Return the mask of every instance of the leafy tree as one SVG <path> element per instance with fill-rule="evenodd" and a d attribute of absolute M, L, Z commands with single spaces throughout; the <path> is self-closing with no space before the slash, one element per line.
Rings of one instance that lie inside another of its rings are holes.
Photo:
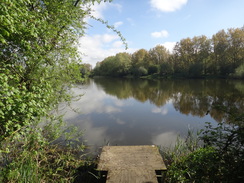
<path fill-rule="evenodd" d="M 187 39 L 183 39 L 175 45 L 174 49 L 175 61 L 175 72 L 184 75 L 189 75 L 189 68 L 191 64 L 192 64 L 194 59 L 193 56 L 193 52 L 194 52 L 192 40 L 189 38 L 185 38 Z"/>
<path fill-rule="evenodd" d="M 69 100 L 70 96 L 66 92 L 68 87 L 72 86 L 76 81 L 80 80 L 80 72 L 78 63 L 80 59 L 77 53 L 76 43 L 79 37 L 84 34 L 85 25 L 84 18 L 90 14 L 89 4 L 100 1 L 91 0 L 87 1 L 75 0 L 77 1 L 67 0 L 63 1 L 55 0 L 15 0 L 11 1 L 5 1 L 0 4 L 0 61 L 0 80 L 1 84 L 0 89 L 0 104 L 1 108 L 0 113 L 0 140 L 19 131 L 21 128 L 39 120 L 43 116 L 47 116 L 49 111 L 61 101 Z"/>
<path fill-rule="evenodd" d="M 148 69 L 148 74 L 151 75 L 149 74 L 154 74 L 159 72 L 159 67 L 156 65 L 150 65 Z"/>
<path fill-rule="evenodd" d="M 190 70 L 190 75 L 196 77 L 202 76 L 204 73 L 206 76 L 207 72 L 209 59 L 211 51 L 211 41 L 205 36 L 200 36 L 196 37 L 196 36 L 192 38 L 193 46 L 194 52 L 193 50 L 194 63 L 191 65 Z"/>
<path fill-rule="evenodd" d="M 161 45 L 157 45 L 157 46 L 149 50 L 149 57 L 150 63 L 153 63 L 155 65 L 160 65 L 162 63 L 167 62 L 169 56 L 169 52 L 165 47 Z"/>
<path fill-rule="evenodd" d="M 132 66 L 131 71 L 132 69 L 132 73 L 136 73 L 137 72 L 139 67 L 143 66 L 145 69 L 146 65 L 147 67 L 149 63 L 148 64 L 148 59 L 149 55 L 147 50 L 143 49 L 141 49 L 133 53 L 131 58 Z"/>
<path fill-rule="evenodd" d="M 244 78 L 244 64 L 241 65 L 237 68 L 236 68 L 234 76 L 238 78 Z"/>
<path fill-rule="evenodd" d="M 115 56 L 111 56 L 104 59 L 104 60 L 97 65 L 94 72 L 98 74 L 99 75 L 105 75 L 103 76 L 109 75 L 113 75 L 113 69 L 115 68 L 114 64 L 115 66 L 114 59 L 115 61 Z"/>
<path fill-rule="evenodd" d="M 215 69 L 214 74 L 218 74 L 225 75 L 229 73 L 230 71 L 229 63 L 228 59 L 227 54 L 226 54 L 229 48 L 228 37 L 227 33 L 223 30 L 221 30 L 212 37 L 214 53 L 214 65 L 215 63 L 217 67 Z"/>
<path fill-rule="evenodd" d="M 229 43 L 230 46 L 228 52 L 229 52 L 228 56 L 230 57 L 231 67 L 231 72 L 244 62 L 244 57 L 243 59 L 244 51 L 244 27 L 240 28 L 232 29 L 228 29 Z"/>
<path fill-rule="evenodd" d="M 131 55 L 125 52 L 124 53 L 120 53 L 116 54 L 115 58 L 116 60 L 117 63 L 118 61 L 118 65 L 117 72 L 116 70 L 117 75 L 122 76 L 128 75 L 130 71 L 131 65 Z"/>
<path fill-rule="evenodd" d="M 174 73 L 174 69 L 172 63 L 168 62 L 164 63 L 163 62 L 160 66 L 160 75 L 164 76 L 168 76 L 173 74 Z"/>
<path fill-rule="evenodd" d="M 87 64 L 81 64 L 80 67 L 80 72 L 82 75 L 82 77 L 86 77 L 90 75 L 92 70 L 92 66 L 93 65 L 89 64 L 85 63 Z"/>
<path fill-rule="evenodd" d="M 142 66 L 138 68 L 137 73 L 138 76 L 144 76 L 148 74 L 148 73 L 147 69 Z"/>
<path fill-rule="evenodd" d="M 104 60 L 95 66 L 94 73 L 95 75 L 112 76 L 121 76 L 128 75 L 130 71 L 131 65 L 131 55 L 127 53 L 123 52 L 125 53 L 119 53 L 114 56 L 111 56 L 104 59 Z"/>

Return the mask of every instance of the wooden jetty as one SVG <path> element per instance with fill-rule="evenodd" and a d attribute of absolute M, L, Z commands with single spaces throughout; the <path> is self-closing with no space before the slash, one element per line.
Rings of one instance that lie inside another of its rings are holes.
<path fill-rule="evenodd" d="M 148 145 L 144 146 L 103 146 L 98 165 L 98 171 L 107 171 L 107 178 L 106 183 L 158 183 L 158 180 L 156 172 L 162 172 L 166 170 L 166 167 L 160 154 L 157 147 L 153 145 Z"/>

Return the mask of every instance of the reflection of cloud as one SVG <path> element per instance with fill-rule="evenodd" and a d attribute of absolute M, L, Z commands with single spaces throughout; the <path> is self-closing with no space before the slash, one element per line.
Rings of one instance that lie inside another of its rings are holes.
<path fill-rule="evenodd" d="M 84 135 L 85 139 L 89 140 L 88 141 L 88 144 L 94 144 L 94 145 L 98 144 L 102 144 L 104 140 L 105 138 L 106 140 L 106 136 L 105 133 L 107 129 L 105 127 L 101 127 L 97 128 L 92 126 L 93 123 L 92 122 L 90 119 L 85 119 L 81 124 L 80 122 L 81 126 L 80 124 L 81 129 L 85 130 Z"/>
<path fill-rule="evenodd" d="M 111 113 L 120 112 L 121 110 L 120 109 L 113 106 L 104 106 L 104 107 L 99 109 L 101 110 L 100 113 L 105 113 L 103 112 L 107 113 Z"/>
<path fill-rule="evenodd" d="M 124 106 L 124 102 L 120 100 L 116 100 L 114 101 L 115 105 L 120 107 Z"/>
<path fill-rule="evenodd" d="M 113 101 L 116 106 L 121 107 L 125 106 L 129 106 L 130 104 L 124 100 L 117 100 L 117 98 Z"/>
<path fill-rule="evenodd" d="M 98 147 L 99 147 L 102 145 L 106 145 L 107 141 L 108 141 L 108 137 L 106 135 L 107 128 L 103 127 L 95 127 L 91 125 L 93 124 L 91 120 L 86 118 L 87 119 L 82 120 L 82 122 L 76 123 L 75 126 L 77 126 L 84 130 L 84 140 L 88 146 L 90 150 L 88 151 L 92 152 L 96 152 Z"/>
<path fill-rule="evenodd" d="M 165 147 L 170 147 L 174 146 L 177 140 L 177 138 L 179 138 L 178 134 L 173 132 L 165 132 L 153 137 L 152 140 L 153 144 L 158 145 Z"/>
<path fill-rule="evenodd" d="M 82 93 L 85 93 L 79 100 L 72 102 L 71 107 L 71 108 L 76 110 L 79 112 L 76 112 L 72 111 L 69 107 L 65 108 L 65 111 L 66 113 L 64 117 L 68 120 L 69 119 L 74 118 L 80 115 L 81 114 L 100 113 L 117 113 L 121 111 L 119 107 L 121 106 L 119 105 L 113 106 L 115 105 L 111 104 L 109 105 L 105 103 L 106 98 L 108 98 L 108 97 L 105 92 L 98 92 L 98 90 L 95 85 L 92 85 L 92 84 L 88 87 L 94 87 L 91 89 L 87 89 L 90 91 L 86 93 L 85 92 L 86 90 L 78 88 L 74 88 L 73 91 L 76 94 L 74 95 L 78 95 Z"/>
<path fill-rule="evenodd" d="M 168 113 L 168 109 L 165 107 L 161 107 L 163 108 L 154 108 L 152 109 L 152 113 L 159 113 L 163 115 L 166 115 Z"/>
<path fill-rule="evenodd" d="M 126 122 L 120 119 L 117 119 L 116 122 L 117 124 L 122 125 L 126 124 Z"/>

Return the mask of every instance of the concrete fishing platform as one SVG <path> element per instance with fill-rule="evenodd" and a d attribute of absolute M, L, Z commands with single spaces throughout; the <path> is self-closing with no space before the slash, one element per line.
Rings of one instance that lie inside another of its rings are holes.
<path fill-rule="evenodd" d="M 107 171 L 107 178 L 106 183 L 158 183 L 158 179 L 162 180 L 162 172 L 167 169 L 157 147 L 153 145 L 147 145 L 143 146 L 103 146 L 98 165 L 98 171 Z"/>

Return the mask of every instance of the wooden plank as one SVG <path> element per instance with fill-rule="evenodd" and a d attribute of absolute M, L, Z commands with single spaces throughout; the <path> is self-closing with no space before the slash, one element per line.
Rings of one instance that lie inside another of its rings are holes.
<path fill-rule="evenodd" d="M 103 171 L 108 171 L 107 179 L 107 183 L 140 183 L 144 182 L 157 183 L 157 179 L 156 175 L 155 170 L 166 170 L 166 167 L 160 154 L 156 146 L 103 146 L 100 158 L 98 165 L 98 170 Z"/>
<path fill-rule="evenodd" d="M 141 168 L 136 168 L 138 169 L 116 169 L 112 171 L 108 171 L 107 179 L 106 183 L 150 183 L 158 183 L 155 171 Z"/>

